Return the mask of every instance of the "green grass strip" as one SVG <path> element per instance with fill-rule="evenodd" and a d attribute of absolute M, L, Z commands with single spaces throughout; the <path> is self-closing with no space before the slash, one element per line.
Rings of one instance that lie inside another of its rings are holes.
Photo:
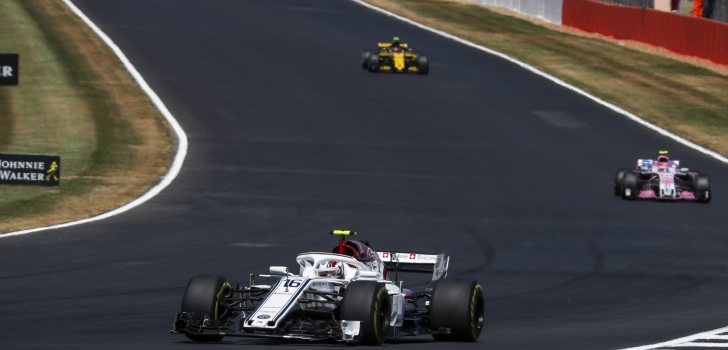
<path fill-rule="evenodd" d="M 91 68 L 95 62 L 88 62 L 63 27 L 70 24 L 46 13 L 41 1 L 5 0 L 0 2 L 0 52 L 16 52 L 21 54 L 21 79 L 19 87 L 0 87 L 0 153 L 59 154 L 62 158 L 62 185 L 56 188 L 0 185 L 0 224 L 39 216 L 39 224 L 45 223 L 44 215 L 50 215 L 53 210 L 63 211 L 70 198 L 79 198 L 98 186 L 104 185 L 104 178 L 120 170 L 130 168 L 134 160 L 132 148 L 140 141 L 120 111 L 120 107 L 108 92 L 104 83 Z M 83 205 L 93 205 L 93 198 L 89 198 Z"/>

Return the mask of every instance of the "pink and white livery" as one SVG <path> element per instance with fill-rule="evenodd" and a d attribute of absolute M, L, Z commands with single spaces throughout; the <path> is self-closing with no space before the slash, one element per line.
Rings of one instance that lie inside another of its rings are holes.
<path fill-rule="evenodd" d="M 649 199 L 695 201 L 707 203 L 711 200 L 710 181 L 709 177 L 680 166 L 680 160 L 670 160 L 667 151 L 660 150 L 657 159 L 638 159 L 634 169 L 619 169 L 615 175 L 614 194 L 625 199 Z"/>

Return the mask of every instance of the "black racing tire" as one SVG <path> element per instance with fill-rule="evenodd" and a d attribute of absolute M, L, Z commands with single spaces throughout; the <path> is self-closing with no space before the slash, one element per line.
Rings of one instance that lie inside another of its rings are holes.
<path fill-rule="evenodd" d="M 482 287 L 475 280 L 444 279 L 437 281 L 433 288 L 429 311 L 430 327 L 433 331 L 433 338 L 438 341 L 476 342 L 483 329 L 485 311 Z M 449 329 L 450 333 L 437 333 L 443 329 Z"/>
<path fill-rule="evenodd" d="M 379 70 L 380 62 L 380 58 L 378 54 L 372 53 L 369 57 L 368 63 L 368 67 L 367 67 L 370 72 L 378 72 Z"/>
<path fill-rule="evenodd" d="M 632 172 L 628 172 L 624 174 L 622 181 L 622 189 L 621 194 L 624 199 L 636 199 L 639 194 L 639 174 Z"/>
<path fill-rule="evenodd" d="M 620 169 L 616 172 L 614 182 L 614 195 L 616 196 L 620 196 L 623 192 L 622 181 L 624 177 L 625 174 L 631 171 L 628 169 Z"/>
<path fill-rule="evenodd" d="M 210 319 L 215 320 L 219 320 L 225 311 L 219 301 L 222 297 L 230 291 L 231 286 L 223 277 L 207 275 L 196 275 L 191 278 L 188 284 L 182 300 L 181 311 L 194 314 L 196 318 L 202 319 L 206 316 Z M 194 341 L 203 342 L 217 342 L 223 339 L 223 336 L 215 334 L 200 334 L 184 333 L 188 338 Z"/>
<path fill-rule="evenodd" d="M 712 193 L 710 189 L 710 177 L 703 175 L 697 175 L 695 181 L 695 194 L 697 201 L 705 203 L 709 203 L 712 197 Z"/>
<path fill-rule="evenodd" d="M 362 64 L 361 62 L 362 69 L 366 70 L 368 67 L 369 62 L 369 58 L 372 54 L 371 52 L 367 51 L 362 54 Z"/>
<path fill-rule="evenodd" d="M 392 306 L 391 306 L 388 293 L 384 285 L 375 281 L 356 281 L 347 286 L 340 305 L 340 316 L 341 320 L 361 321 L 359 336 L 362 343 L 369 345 L 382 345 L 389 330 Z"/>
<path fill-rule="evenodd" d="M 417 67 L 420 74 L 427 75 L 429 72 L 429 61 L 427 57 L 425 56 L 418 56 L 416 60 Z"/>

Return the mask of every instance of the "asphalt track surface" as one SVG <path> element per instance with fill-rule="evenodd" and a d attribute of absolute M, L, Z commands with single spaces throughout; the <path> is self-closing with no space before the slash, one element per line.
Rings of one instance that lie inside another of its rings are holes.
<path fill-rule="evenodd" d="M 215 273 L 245 282 L 249 272 L 265 272 L 269 264 L 295 266 L 294 257 L 300 251 L 328 250 L 335 242 L 325 233 L 333 227 L 354 227 L 378 249 L 447 253 L 452 256 L 450 276 L 479 279 L 486 291 L 486 326 L 479 343 L 446 345 L 453 349 L 612 349 L 661 341 L 728 325 L 728 252 L 726 166 L 652 132 L 603 107 L 506 62 L 378 14 L 348 1 L 140 0 L 78 0 L 77 5 L 116 41 L 170 108 L 190 137 L 189 155 L 179 178 L 157 198 L 127 213 L 98 223 L 0 240 L 0 348 L 7 349 L 138 349 L 313 348 L 330 346 L 231 339 L 219 345 L 198 345 L 168 333 L 188 278 L 195 273 Z M 686 165 L 712 176 L 715 200 L 709 204 L 629 202 L 612 196 L 613 171 L 666 147 Z M 361 51 L 397 34 L 432 58 L 430 76 L 370 74 L 358 68 Z M 397 342 L 396 348 L 434 349 L 441 345 L 423 336 Z"/>

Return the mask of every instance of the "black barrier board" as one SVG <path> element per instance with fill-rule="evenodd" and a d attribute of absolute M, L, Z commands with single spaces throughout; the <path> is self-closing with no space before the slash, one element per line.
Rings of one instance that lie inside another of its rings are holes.
<path fill-rule="evenodd" d="M 56 186 L 60 184 L 61 168 L 61 163 L 60 156 L 38 155 L 0 154 L 0 184 L 16 184 L 31 185 Z"/>
<path fill-rule="evenodd" d="M 19 54 L 12 54 L 0 53 L 0 85 L 18 85 L 19 81 Z"/>

